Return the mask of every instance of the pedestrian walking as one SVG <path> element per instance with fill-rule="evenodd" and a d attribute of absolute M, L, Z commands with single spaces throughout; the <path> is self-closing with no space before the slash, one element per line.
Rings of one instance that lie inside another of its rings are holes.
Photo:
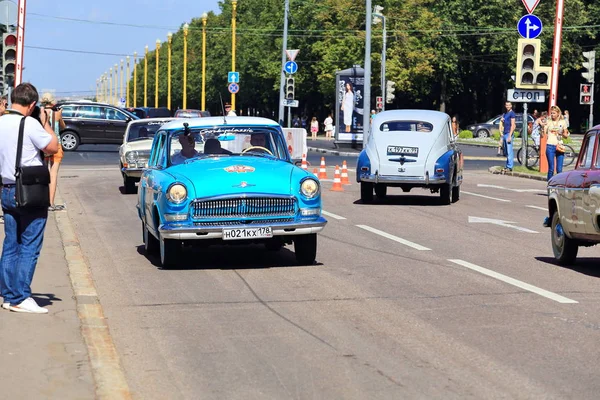
<path fill-rule="evenodd" d="M 499 131 L 500 135 L 498 143 L 497 151 L 497 155 L 498 157 L 503 156 L 505 155 L 503 151 L 503 142 L 504 122 L 504 113 L 502 113 L 499 123 Z"/>
<path fill-rule="evenodd" d="M 327 118 L 324 121 L 324 125 L 325 129 L 326 139 L 330 139 L 332 138 L 333 130 L 334 130 L 333 125 L 333 120 L 332 115 L 333 114 L 329 113 Z"/>
<path fill-rule="evenodd" d="M 313 117 L 311 121 L 311 125 L 310 130 L 311 128 L 311 136 L 312 140 L 315 140 L 317 136 L 319 128 L 319 124 L 317 118 L 315 117 Z"/>
<path fill-rule="evenodd" d="M 60 145 L 60 132 L 66 128 L 66 125 L 62 118 L 62 110 L 56 107 L 53 95 L 51 93 L 47 93 L 42 96 L 42 100 L 41 102 L 47 113 L 53 130 L 59 141 L 59 146 L 57 154 L 47 154 L 45 155 L 50 171 L 50 206 L 49 211 L 64 210 L 64 205 L 55 205 L 55 198 L 57 186 L 58 172 L 64 155 L 62 145 Z"/>
<path fill-rule="evenodd" d="M 504 153 L 505 153 L 507 159 L 504 171 L 512 171 L 514 162 L 513 141 L 513 136 L 516 126 L 516 115 L 512 109 L 512 103 L 507 101 L 505 104 L 506 111 L 503 117 L 503 134 L 502 136 Z"/>
<path fill-rule="evenodd" d="M 539 148 L 541 135 L 547 122 L 547 112 L 545 111 L 543 112 L 542 112 L 541 116 L 534 121 L 531 136 L 535 146 Z"/>
<path fill-rule="evenodd" d="M 42 246 L 48 211 L 47 207 L 22 207 L 16 203 L 16 188 L 15 165 L 23 167 L 43 166 L 43 160 L 39 152 L 54 154 L 58 152 L 58 139 L 51 127 L 46 112 L 42 107 L 39 113 L 42 124 L 31 116 L 39 99 L 39 95 L 35 87 L 29 83 L 22 83 L 15 88 L 11 95 L 12 109 L 0 119 L 0 129 L 3 139 L 0 143 L 0 173 L 3 185 L 1 196 L 5 221 L 4 225 L 5 235 L 0 262 L 0 291 L 3 298 L 2 308 L 17 312 L 32 313 L 48 313 L 47 309 L 40 307 L 31 296 L 31 284 Z M 23 126 L 22 149 L 18 149 L 20 126 Z M 20 160 L 16 160 L 18 150 L 21 154 Z"/>
<path fill-rule="evenodd" d="M 562 139 L 568 137 L 569 133 L 566 122 L 563 117 L 560 109 L 557 105 L 550 108 L 550 119 L 546 125 L 544 130 L 544 134 L 547 138 L 546 153 L 548 164 L 548 170 L 547 179 L 550 180 L 554 174 L 555 166 L 557 173 L 561 173 L 563 168 L 564 154 L 565 148 Z"/>

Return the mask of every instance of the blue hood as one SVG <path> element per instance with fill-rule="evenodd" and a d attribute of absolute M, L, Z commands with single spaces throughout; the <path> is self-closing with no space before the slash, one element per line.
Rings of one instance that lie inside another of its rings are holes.
<path fill-rule="evenodd" d="M 288 162 L 269 158 L 245 156 L 228 156 L 221 157 L 198 159 L 185 164 L 171 166 L 167 170 L 175 179 L 186 184 L 191 183 L 194 188 L 196 198 L 225 195 L 232 195 L 246 193 L 265 193 L 283 195 L 296 195 L 299 189 L 297 180 L 293 181 L 297 183 L 292 185 L 292 176 L 299 173 L 308 175 L 306 172 Z"/>

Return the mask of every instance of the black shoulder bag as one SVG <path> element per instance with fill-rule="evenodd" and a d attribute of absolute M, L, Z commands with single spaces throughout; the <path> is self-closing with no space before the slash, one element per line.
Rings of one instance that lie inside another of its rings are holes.
<path fill-rule="evenodd" d="M 49 186 L 50 182 L 50 176 L 48 168 L 44 163 L 40 166 L 35 166 L 21 167 L 21 161 L 26 117 L 23 117 L 20 122 L 15 169 L 16 203 L 17 207 L 22 208 L 46 208 L 50 206 Z"/>

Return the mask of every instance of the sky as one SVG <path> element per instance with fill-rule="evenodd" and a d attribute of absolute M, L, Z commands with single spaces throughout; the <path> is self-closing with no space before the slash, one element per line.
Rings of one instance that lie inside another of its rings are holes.
<path fill-rule="evenodd" d="M 132 56 L 134 51 L 143 55 L 145 45 L 154 48 L 156 40 L 166 41 L 168 31 L 175 33 L 184 23 L 209 11 L 219 12 L 217 0 L 103 0 L 99 1 L 83 0 L 27 0 L 25 30 L 25 40 L 23 81 L 31 82 L 41 94 L 48 91 L 54 91 L 56 98 L 95 94 L 96 80 L 128 54 Z M 49 49 L 59 49 L 100 53 L 105 54 L 91 54 L 53 50 Z M 141 25 L 146 27 L 119 26 L 119 24 Z M 72 21 L 66 19 L 76 19 L 81 21 Z"/>

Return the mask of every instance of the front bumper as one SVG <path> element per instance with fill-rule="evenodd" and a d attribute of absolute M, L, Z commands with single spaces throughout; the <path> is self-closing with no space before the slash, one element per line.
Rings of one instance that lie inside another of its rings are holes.
<path fill-rule="evenodd" d="M 122 173 L 128 177 L 139 178 L 141 178 L 143 168 L 128 168 L 125 167 L 121 168 Z"/>
<path fill-rule="evenodd" d="M 252 228 L 271 227 L 273 231 L 273 236 L 299 235 L 317 233 L 323 230 L 327 222 L 322 216 L 316 219 L 303 222 L 270 223 L 246 225 L 242 224 L 238 225 L 208 226 L 210 227 L 198 226 L 191 222 L 175 223 L 175 222 L 159 225 L 159 231 L 161 236 L 166 239 L 189 240 L 222 239 L 223 235 L 223 229 L 240 228 Z"/>
<path fill-rule="evenodd" d="M 429 175 L 421 176 L 392 176 L 384 175 L 373 174 L 369 175 L 364 175 L 360 176 L 360 181 L 365 182 L 406 185 L 421 186 L 426 187 L 432 185 L 446 184 L 447 180 L 443 177 L 439 178 L 430 178 Z"/>

